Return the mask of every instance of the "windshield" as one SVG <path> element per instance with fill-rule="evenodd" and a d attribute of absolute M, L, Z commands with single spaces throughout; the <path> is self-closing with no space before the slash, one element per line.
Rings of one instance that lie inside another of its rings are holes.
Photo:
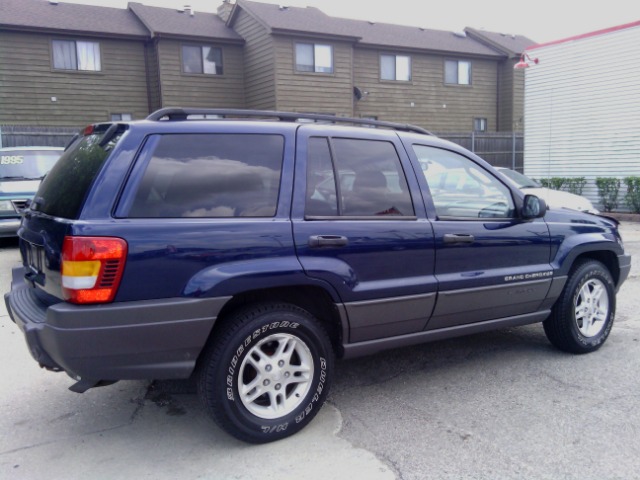
<path fill-rule="evenodd" d="M 513 181 L 521 188 L 538 188 L 541 186 L 532 179 L 516 171 L 508 169 L 500 169 L 499 172 Z"/>
<path fill-rule="evenodd" d="M 21 180 L 29 179 L 27 180 L 41 179 L 54 165 L 62 153 L 62 150 L 58 151 L 36 150 L 13 150 L 0 152 L 0 180 L 16 179 Z"/>

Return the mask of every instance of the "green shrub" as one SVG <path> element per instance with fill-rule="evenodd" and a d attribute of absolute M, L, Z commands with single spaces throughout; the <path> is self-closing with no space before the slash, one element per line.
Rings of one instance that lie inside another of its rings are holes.
<path fill-rule="evenodd" d="M 549 188 L 556 190 L 561 190 L 563 185 L 565 184 L 567 179 L 564 177 L 552 177 L 550 180 L 550 186 Z"/>
<path fill-rule="evenodd" d="M 632 176 L 628 177 L 624 177 L 624 181 L 627 187 L 627 191 L 625 195 L 625 201 L 628 207 L 635 213 L 640 213 L 640 177 L 636 176 Z"/>
<path fill-rule="evenodd" d="M 565 184 L 568 179 L 564 177 L 554 177 L 550 178 L 542 178 L 537 181 L 544 187 L 557 190 L 560 190 L 563 185 Z"/>
<path fill-rule="evenodd" d="M 569 177 L 565 179 L 566 181 L 567 190 L 571 193 L 578 195 L 582 195 L 582 192 L 587 182 L 586 177 Z"/>
<path fill-rule="evenodd" d="M 618 178 L 602 177 L 598 177 L 596 180 L 596 184 L 601 202 L 605 211 L 610 212 L 618 206 L 618 196 L 621 182 Z"/>

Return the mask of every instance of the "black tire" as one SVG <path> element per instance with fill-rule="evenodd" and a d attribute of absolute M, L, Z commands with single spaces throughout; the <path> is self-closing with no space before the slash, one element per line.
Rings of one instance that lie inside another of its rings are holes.
<path fill-rule="evenodd" d="M 256 305 L 238 312 L 225 319 L 220 331 L 216 332 L 199 365 L 198 378 L 198 391 L 206 409 L 219 426 L 234 437 L 250 443 L 265 443 L 281 439 L 296 433 L 309 423 L 321 408 L 328 393 L 333 373 L 333 350 L 328 336 L 321 324 L 305 310 L 289 304 L 271 303 Z"/>
<path fill-rule="evenodd" d="M 569 277 L 562 293 L 554 305 L 551 315 L 543 324 L 546 336 L 553 345 L 566 352 L 579 354 L 592 352 L 600 348 L 608 337 L 614 322 L 616 302 L 615 293 L 615 286 L 610 273 L 602 263 L 594 260 L 586 259 L 576 264 Z"/>

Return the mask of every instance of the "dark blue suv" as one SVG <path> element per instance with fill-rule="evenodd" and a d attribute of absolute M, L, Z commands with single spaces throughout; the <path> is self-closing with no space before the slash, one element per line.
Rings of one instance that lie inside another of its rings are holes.
<path fill-rule="evenodd" d="M 580 354 L 598 349 L 609 335 L 614 319 L 616 292 L 631 268 L 614 220 L 564 209 L 550 210 L 536 196 L 526 195 L 477 156 L 416 127 L 374 121 L 276 112 L 164 109 L 139 122 L 91 125 L 73 142 L 43 182 L 24 217 L 19 233 L 23 267 L 13 271 L 12 290 L 5 298 L 11 317 L 24 333 L 32 355 L 43 368 L 65 372 L 77 382 L 69 388 L 78 392 L 122 379 L 177 379 L 195 376 L 203 403 L 221 428 L 242 440 L 258 443 L 281 439 L 303 428 L 321 408 L 332 382 L 334 357 L 349 358 L 387 349 L 494 329 L 542 322 L 549 340 L 562 350 Z"/>

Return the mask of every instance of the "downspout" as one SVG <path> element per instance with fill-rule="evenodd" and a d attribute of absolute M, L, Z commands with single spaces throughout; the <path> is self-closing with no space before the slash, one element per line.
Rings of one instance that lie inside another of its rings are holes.
<path fill-rule="evenodd" d="M 500 93 L 501 91 L 501 81 L 500 83 L 501 75 L 500 73 L 501 67 L 500 63 L 497 64 L 496 75 L 497 76 L 496 81 L 496 126 L 495 130 L 496 132 L 500 131 L 500 109 L 501 97 Z"/>
<path fill-rule="evenodd" d="M 165 107 L 164 103 L 163 90 L 163 82 L 161 68 L 161 64 L 162 64 L 160 56 L 159 38 L 154 36 L 153 41 L 154 47 L 153 52 L 157 66 L 157 69 L 155 73 L 157 75 L 158 87 L 158 93 L 159 107 L 161 108 Z"/>
<path fill-rule="evenodd" d="M 151 42 L 147 41 L 144 45 L 145 74 L 146 80 L 147 99 L 148 107 L 147 109 L 149 114 L 153 111 L 152 91 L 151 84 L 151 73 L 149 61 L 149 46 Z"/>

